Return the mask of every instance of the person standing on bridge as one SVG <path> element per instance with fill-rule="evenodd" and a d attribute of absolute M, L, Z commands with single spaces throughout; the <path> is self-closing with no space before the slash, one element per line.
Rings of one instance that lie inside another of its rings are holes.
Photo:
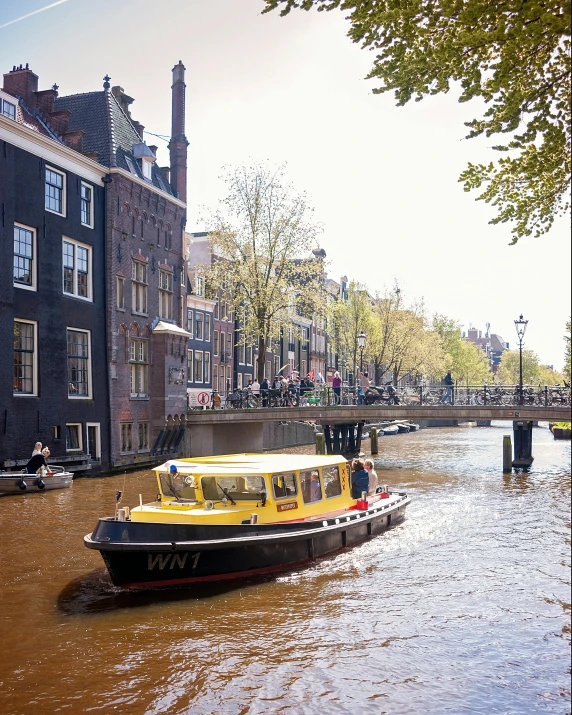
<path fill-rule="evenodd" d="M 453 404 L 453 388 L 454 382 L 452 376 L 452 372 L 449 368 L 446 375 L 443 380 L 443 384 L 445 385 L 445 392 L 441 399 L 441 404 Z"/>

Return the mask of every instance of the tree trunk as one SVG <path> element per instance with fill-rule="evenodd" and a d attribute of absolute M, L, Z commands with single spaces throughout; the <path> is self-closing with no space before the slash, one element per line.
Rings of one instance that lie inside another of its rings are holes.
<path fill-rule="evenodd" d="M 266 341 L 265 336 L 259 335 L 258 344 L 257 371 L 257 379 L 259 383 L 262 383 L 264 376 L 265 361 L 266 345 Z"/>

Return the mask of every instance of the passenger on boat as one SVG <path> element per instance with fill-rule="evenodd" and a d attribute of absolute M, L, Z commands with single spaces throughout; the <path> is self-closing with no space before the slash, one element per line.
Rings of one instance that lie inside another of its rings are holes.
<path fill-rule="evenodd" d="M 321 488 L 319 479 L 319 475 L 318 471 L 313 470 L 311 474 L 310 500 L 310 502 L 319 501 L 322 497 Z"/>
<path fill-rule="evenodd" d="M 39 442 L 36 442 L 34 449 L 31 456 L 33 457 L 34 456 L 42 453 L 42 443 L 38 441 Z"/>
<path fill-rule="evenodd" d="M 378 480 L 377 475 L 374 468 L 374 462 L 370 459 L 366 459 L 364 462 L 364 469 L 368 472 L 369 478 L 369 482 L 368 495 L 372 495 L 375 494 L 378 486 Z"/>
<path fill-rule="evenodd" d="M 353 460 L 352 465 L 353 472 L 351 481 L 352 487 L 352 498 L 357 499 L 361 499 L 362 492 L 368 493 L 369 489 L 369 475 L 364 466 L 364 462 L 360 459 L 357 458 Z"/>
<path fill-rule="evenodd" d="M 48 467 L 44 454 L 41 452 L 34 455 L 28 462 L 26 466 L 26 472 L 29 474 L 35 474 L 44 467 L 51 475 L 51 472 Z"/>

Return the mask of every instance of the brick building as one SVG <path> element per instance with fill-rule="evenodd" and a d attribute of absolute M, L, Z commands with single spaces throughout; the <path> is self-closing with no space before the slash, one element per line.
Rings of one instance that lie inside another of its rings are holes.
<path fill-rule="evenodd" d="M 48 270 L 37 279 L 38 291 L 49 283 L 41 320 L 33 317 L 33 307 L 18 307 L 30 302 L 35 286 L 22 291 L 15 273 L 1 282 L 5 295 L 0 298 L 12 307 L 3 320 L 37 321 L 32 344 L 41 344 L 46 324 L 68 350 L 54 348 L 53 384 L 80 390 L 78 395 L 67 394 L 63 409 L 69 442 L 90 447 L 90 424 L 102 426 L 97 437 L 103 467 L 115 468 L 156 461 L 157 455 L 177 454 L 185 431 L 187 331 L 183 327 L 186 305 L 186 270 L 183 253 L 183 234 L 186 218 L 187 140 L 185 136 L 185 98 L 184 67 L 180 61 L 172 70 L 172 128 L 170 144 L 170 168 L 157 167 L 156 148 L 143 141 L 143 125 L 131 116 L 132 99 L 106 76 L 101 91 L 58 97 L 58 87 L 38 92 L 38 78 L 29 68 L 19 68 L 5 75 L 1 127 L 7 122 L 50 143 L 51 153 L 25 147 L 35 159 L 21 163 L 15 149 L 3 148 L 5 166 L 0 185 L 9 223 L 1 228 L 6 236 L 19 221 L 33 238 L 19 239 L 22 250 L 38 249 L 38 259 Z M 81 379 L 71 373 L 70 350 L 89 355 L 89 371 L 84 365 Z M 42 356 L 23 357 L 41 370 L 33 391 L 45 380 Z M 92 227 L 82 221 L 86 204 L 90 204 Z M 106 405 L 102 414 L 90 415 L 94 403 Z M 63 202 L 64 210 L 49 209 L 49 202 Z M 61 315 L 76 333 L 66 335 Z M 81 423 L 71 407 L 81 402 Z M 32 414 L 20 409 L 23 423 L 29 423 Z M 35 214 L 25 215 L 33 194 Z M 0 379 L 0 395 L 6 394 L 6 377 Z M 62 270 L 65 300 L 60 301 Z M 28 256 L 18 254 L 23 266 Z M 40 408 L 36 422 L 43 425 Z M 67 358 L 68 376 L 63 375 Z"/>
<path fill-rule="evenodd" d="M 52 460 L 74 470 L 109 468 L 109 403 L 106 363 L 106 323 L 105 168 L 81 152 L 83 134 L 69 129 L 66 115 L 53 107 L 58 88 L 38 91 L 38 76 L 27 67 L 19 67 L 5 74 L 0 97 L 0 239 L 5 259 L 0 262 L 0 369 L 0 467 L 9 468 L 28 460 L 36 440 L 50 447 Z"/>

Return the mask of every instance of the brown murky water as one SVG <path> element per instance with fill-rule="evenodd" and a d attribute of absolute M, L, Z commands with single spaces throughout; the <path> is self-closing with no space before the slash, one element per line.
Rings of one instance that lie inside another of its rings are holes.
<path fill-rule="evenodd" d="M 113 513 L 115 490 L 125 487 L 124 505 L 132 506 L 155 495 L 155 484 L 149 471 L 109 478 L 77 479 L 69 490 L 1 498 L 0 503 L 0 714 L 5 715 L 51 715 L 55 713 L 243 715 L 340 715 L 502 713 L 568 713 L 570 647 L 570 443 L 555 442 L 545 427 L 534 430 L 535 463 L 529 474 L 504 476 L 501 471 L 502 437 L 507 425 L 488 428 L 447 428 L 382 438 L 378 472 L 382 481 L 407 490 L 413 498 L 404 522 L 380 537 L 308 569 L 271 580 L 215 587 L 196 593 L 180 590 L 151 594 L 125 594 L 111 586 L 97 553 L 83 548 L 82 539 L 100 515 Z"/>

